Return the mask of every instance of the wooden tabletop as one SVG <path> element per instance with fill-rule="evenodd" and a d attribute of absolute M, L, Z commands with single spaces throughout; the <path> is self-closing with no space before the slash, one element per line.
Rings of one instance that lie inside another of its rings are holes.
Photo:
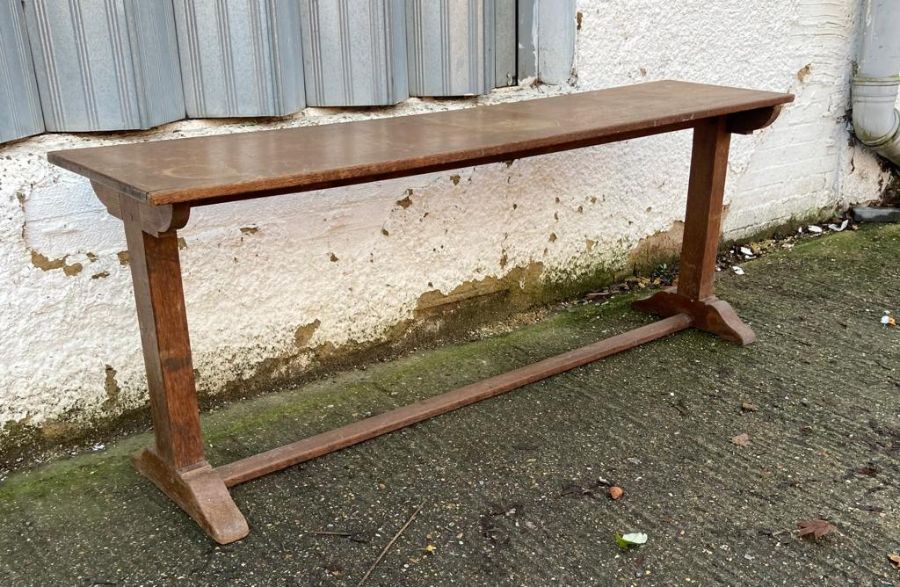
<path fill-rule="evenodd" d="M 49 152 L 48 158 L 53 163 L 153 205 L 180 203 L 200 204 L 324 188 L 499 161 L 688 128 L 703 119 L 775 106 L 792 101 L 793 95 L 672 81 L 662 81 L 562 96 L 442 112 L 324 125 Z"/>

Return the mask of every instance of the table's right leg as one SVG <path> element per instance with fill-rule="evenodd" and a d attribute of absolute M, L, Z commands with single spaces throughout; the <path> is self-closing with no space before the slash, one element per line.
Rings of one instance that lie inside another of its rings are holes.
<path fill-rule="evenodd" d="M 694 130 L 693 145 L 685 224 L 677 289 L 659 292 L 647 299 L 635 302 L 634 308 L 664 316 L 682 313 L 692 316 L 694 327 L 717 335 L 727 340 L 746 345 L 755 341 L 755 334 L 737 315 L 728 303 L 715 297 L 714 290 L 716 259 L 721 231 L 724 192 L 731 133 L 725 116 L 702 121 Z"/>

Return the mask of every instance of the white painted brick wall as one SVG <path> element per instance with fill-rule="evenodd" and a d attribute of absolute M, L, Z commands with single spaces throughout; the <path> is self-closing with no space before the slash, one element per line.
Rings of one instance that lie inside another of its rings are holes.
<path fill-rule="evenodd" d="M 297 327 L 320 320 L 310 345 L 378 340 L 393 325 L 411 316 L 420 295 L 435 288 L 447 293 L 463 282 L 502 274 L 540 260 L 549 273 L 585 271 L 605 264 L 619 264 L 640 239 L 667 229 L 683 215 L 691 136 L 679 133 L 516 162 L 511 168 L 498 164 L 333 191 L 197 209 L 183 234 L 186 295 L 200 387 L 215 392 L 234 379 L 250 376 L 261 361 L 291 352 Z M 580 91 L 665 78 L 796 92 L 797 100 L 772 127 L 752 137 L 735 137 L 728 186 L 727 236 L 736 237 L 827 207 L 876 198 L 886 177 L 873 157 L 863 149 L 850 147 L 846 121 L 850 66 L 857 37 L 857 2 L 850 0 L 747 0 L 739 2 L 620 0 L 579 0 L 582 23 L 577 42 L 576 87 L 499 90 L 481 102 L 526 99 L 560 91 Z M 47 135 L 0 148 L 0 396 L 0 424 L 24 421 L 35 425 L 60 417 L 85 421 L 145 403 L 146 392 L 128 268 L 117 257 L 125 248 L 120 222 L 109 218 L 80 178 L 47 165 L 44 154 L 51 149 L 312 124 L 469 106 L 473 101 L 411 101 L 394 109 L 373 112 L 310 110 L 283 122 L 261 124 L 199 121 L 182 122 L 149 132 L 100 136 Z M 104 409 L 106 365 L 114 367 L 122 395 L 111 411 Z M 46 261 L 62 260 L 68 268 L 41 270 Z M 410 207 L 396 205 L 412 189 Z M 259 229 L 251 235 L 239 230 L 250 225 Z M 449 178 L 457 172 L 462 178 L 457 186 Z"/>

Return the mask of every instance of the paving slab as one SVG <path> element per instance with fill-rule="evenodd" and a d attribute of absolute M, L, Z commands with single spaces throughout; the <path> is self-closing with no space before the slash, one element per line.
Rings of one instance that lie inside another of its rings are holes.
<path fill-rule="evenodd" d="M 757 344 L 743 349 L 699 332 L 682 333 L 574 371 L 235 488 L 232 493 L 251 525 L 251 536 L 233 545 L 216 546 L 178 509 L 131 469 L 126 456 L 150 440 L 149 433 L 130 437 L 95 451 L 12 474 L 0 483 L 0 585 L 357 585 L 390 539 L 421 505 L 419 512 L 364 585 L 898 585 L 900 576 L 887 557 L 900 550 L 900 330 L 880 325 L 884 310 L 900 311 L 900 226 L 890 225 L 813 238 L 744 265 L 745 275 L 721 275 L 718 288 L 760 336 Z M 650 320 L 629 310 L 627 294 L 606 302 L 563 306 L 536 324 L 482 340 L 423 352 L 229 406 L 203 416 L 210 462 L 220 464 L 638 326 Z M 817 542 L 796 536 L 798 521 L 825 518 L 838 529 Z M 615 545 L 615 532 L 647 532 L 647 544 L 626 552 Z M 615 502 L 607 497 L 606 482 L 622 486 L 625 495 Z M 739 447 L 731 439 L 746 432 L 750 443 Z"/>

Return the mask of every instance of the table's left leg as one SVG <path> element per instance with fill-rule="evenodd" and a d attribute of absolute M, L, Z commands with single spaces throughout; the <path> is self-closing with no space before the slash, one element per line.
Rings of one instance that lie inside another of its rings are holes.
<path fill-rule="evenodd" d="M 695 327 L 715 334 L 725 339 L 745 345 L 755 342 L 755 334 L 736 314 L 730 305 L 714 296 L 715 267 L 721 228 L 724 191 L 731 134 L 725 117 L 702 121 L 694 130 L 693 147 L 684 232 L 677 289 L 660 292 L 649 298 L 634 303 L 636 309 L 666 316 L 682 313 L 692 316 Z"/>
<path fill-rule="evenodd" d="M 138 452 L 133 458 L 134 465 L 184 510 L 216 541 L 225 544 L 242 538 L 250 532 L 246 521 L 234 503 L 223 481 L 205 460 L 188 333 L 176 231 L 172 230 L 153 236 L 143 231 L 140 218 L 141 210 L 138 204 L 126 202 L 121 212 L 125 226 L 150 397 L 150 402 L 156 445 Z"/>

